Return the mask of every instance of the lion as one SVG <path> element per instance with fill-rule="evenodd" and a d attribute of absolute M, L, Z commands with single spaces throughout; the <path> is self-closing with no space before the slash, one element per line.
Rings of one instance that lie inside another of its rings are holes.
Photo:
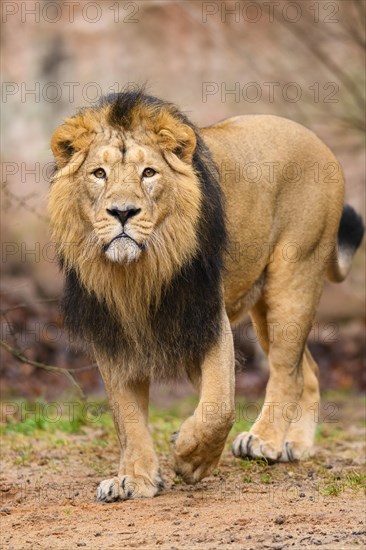
<path fill-rule="evenodd" d="M 63 307 L 65 322 L 74 337 L 87 343 L 96 358 L 108 395 L 121 450 L 118 476 L 99 483 L 96 500 L 103 502 L 155 496 L 164 487 L 148 426 L 149 386 L 152 380 L 167 380 L 188 377 L 200 393 L 197 408 L 173 437 L 175 470 L 190 484 L 208 475 L 218 463 L 235 417 L 233 328 L 249 313 L 270 367 L 263 409 L 251 429 L 237 436 L 232 446 L 235 457 L 263 457 L 269 461 L 294 461 L 311 455 L 316 423 L 315 408 L 319 402 L 318 368 L 306 345 L 325 279 L 342 282 L 350 268 L 352 257 L 363 237 L 363 221 L 350 206 L 344 206 L 344 179 L 340 165 L 326 145 L 309 130 L 287 119 L 268 115 L 237 116 L 200 130 L 175 106 L 138 90 L 109 95 L 93 107 L 84 108 L 55 130 L 50 144 L 57 164 L 49 195 L 52 235 L 66 280 Z"/>

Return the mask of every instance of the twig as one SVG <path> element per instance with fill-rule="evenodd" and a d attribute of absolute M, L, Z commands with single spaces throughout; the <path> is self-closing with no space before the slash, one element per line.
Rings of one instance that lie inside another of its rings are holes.
<path fill-rule="evenodd" d="M 25 308 L 31 308 L 34 304 L 39 305 L 37 304 L 48 303 L 57 303 L 59 299 L 55 298 L 51 298 L 47 299 L 43 299 L 34 301 L 33 304 L 26 303 L 20 303 L 14 306 L 4 309 L 0 309 L 0 314 L 4 315 L 5 314 L 18 309 Z"/>
<path fill-rule="evenodd" d="M 29 212 L 33 214 L 41 220 L 46 222 L 49 223 L 49 217 L 45 216 L 40 213 L 34 208 L 27 203 L 27 199 L 19 197 L 10 191 L 7 185 L 7 183 L 2 183 L 2 187 L 1 185 L 2 190 L 7 198 L 11 201 L 15 201 L 18 205 L 22 207 Z"/>
<path fill-rule="evenodd" d="M 4 341 L 0 339 L 0 346 L 6 350 L 18 360 L 23 363 L 28 364 L 35 367 L 43 369 L 50 372 L 53 372 L 64 375 L 69 381 L 73 385 L 75 386 L 80 396 L 83 401 L 86 397 L 82 389 L 72 375 L 71 372 L 77 372 L 78 369 L 69 370 L 59 367 L 49 365 L 28 359 L 27 357 Z"/>
<path fill-rule="evenodd" d="M 11 335 L 13 338 L 16 345 L 18 345 L 17 333 L 15 331 L 12 324 L 9 320 L 7 316 L 8 311 L 1 311 L 1 315 L 4 319 Z"/>
<path fill-rule="evenodd" d="M 274 15 L 276 20 L 299 40 L 299 42 L 313 54 L 313 56 L 317 58 L 319 62 L 323 65 L 340 80 L 351 96 L 363 112 L 364 108 L 364 98 L 361 92 L 357 88 L 356 84 L 343 69 L 336 64 L 331 57 L 326 54 L 318 47 L 316 43 L 309 40 L 309 36 L 305 30 L 300 27 L 294 29 L 280 18 L 274 9 Z"/>

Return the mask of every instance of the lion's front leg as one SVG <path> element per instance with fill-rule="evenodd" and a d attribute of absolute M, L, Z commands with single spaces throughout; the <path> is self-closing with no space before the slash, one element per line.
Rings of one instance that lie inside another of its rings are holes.
<path fill-rule="evenodd" d="M 183 423 L 175 441 L 174 454 L 176 471 L 188 482 L 195 483 L 210 473 L 217 464 L 222 453 L 227 436 L 234 422 L 235 413 L 234 402 L 234 389 L 235 385 L 234 370 L 234 355 L 232 335 L 229 322 L 225 312 L 223 313 L 222 330 L 217 343 L 207 354 L 201 367 L 200 394 L 200 399 L 194 414 Z"/>
<path fill-rule="evenodd" d="M 162 487 L 162 481 L 160 477 L 158 460 L 154 450 L 151 436 L 149 432 L 147 423 L 149 386 L 148 382 L 125 385 L 119 382 L 117 369 L 113 371 L 104 364 L 100 368 L 109 398 L 115 425 L 121 449 L 121 458 L 117 477 L 102 481 L 99 485 L 97 491 L 97 500 L 101 502 L 110 502 L 135 498 L 147 498 L 155 496 Z"/>

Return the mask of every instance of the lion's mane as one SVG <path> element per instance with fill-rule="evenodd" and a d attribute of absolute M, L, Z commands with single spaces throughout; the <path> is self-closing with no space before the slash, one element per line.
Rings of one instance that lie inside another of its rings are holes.
<path fill-rule="evenodd" d="M 174 265 L 174 271 L 165 276 L 156 276 L 158 258 L 150 258 L 149 262 L 138 261 L 135 265 L 113 265 L 97 254 L 91 258 L 89 268 L 80 269 L 78 264 L 85 256 L 84 251 L 91 244 L 79 239 L 76 243 L 72 261 L 65 257 L 61 234 L 56 236 L 61 265 L 65 273 L 66 281 L 62 306 L 65 322 L 73 338 L 88 343 L 98 356 L 115 364 L 122 376 L 127 380 L 142 380 L 147 378 L 164 379 L 173 378 L 196 370 L 203 357 L 219 337 L 221 324 L 223 255 L 227 242 L 222 195 L 218 180 L 218 170 L 196 127 L 173 105 L 147 95 L 142 91 L 111 94 L 89 112 L 87 116 L 101 120 L 101 112 L 108 112 L 106 122 L 110 127 L 128 129 L 136 119 L 136 112 L 140 117 L 161 111 L 167 112 L 177 123 L 183 123 L 193 129 L 197 143 L 192 159 L 193 168 L 197 178 L 191 185 L 199 183 L 201 194 L 200 215 L 194 232 L 198 244 L 193 255 L 188 258 L 183 255 L 169 243 L 168 253 L 178 259 Z M 73 144 L 66 140 L 62 145 L 67 159 L 75 153 Z M 72 224 L 78 223 L 74 216 L 60 221 L 73 230 Z M 137 310 L 145 308 L 145 315 L 139 315 Z M 70 202 L 70 211 L 78 206 Z M 70 201 L 75 201 L 75 196 L 70 194 Z M 77 124 L 78 113 L 72 120 Z M 131 303 L 131 314 L 127 305 Z"/>

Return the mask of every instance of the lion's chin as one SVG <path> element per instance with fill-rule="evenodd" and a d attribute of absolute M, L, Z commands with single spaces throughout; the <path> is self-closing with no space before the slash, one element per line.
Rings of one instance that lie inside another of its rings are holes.
<path fill-rule="evenodd" d="M 137 261 L 141 254 L 142 250 L 136 242 L 131 239 L 127 238 L 121 238 L 111 242 L 111 243 L 106 250 L 105 253 L 108 259 L 113 262 L 121 264 L 131 263 L 132 262 Z"/>

